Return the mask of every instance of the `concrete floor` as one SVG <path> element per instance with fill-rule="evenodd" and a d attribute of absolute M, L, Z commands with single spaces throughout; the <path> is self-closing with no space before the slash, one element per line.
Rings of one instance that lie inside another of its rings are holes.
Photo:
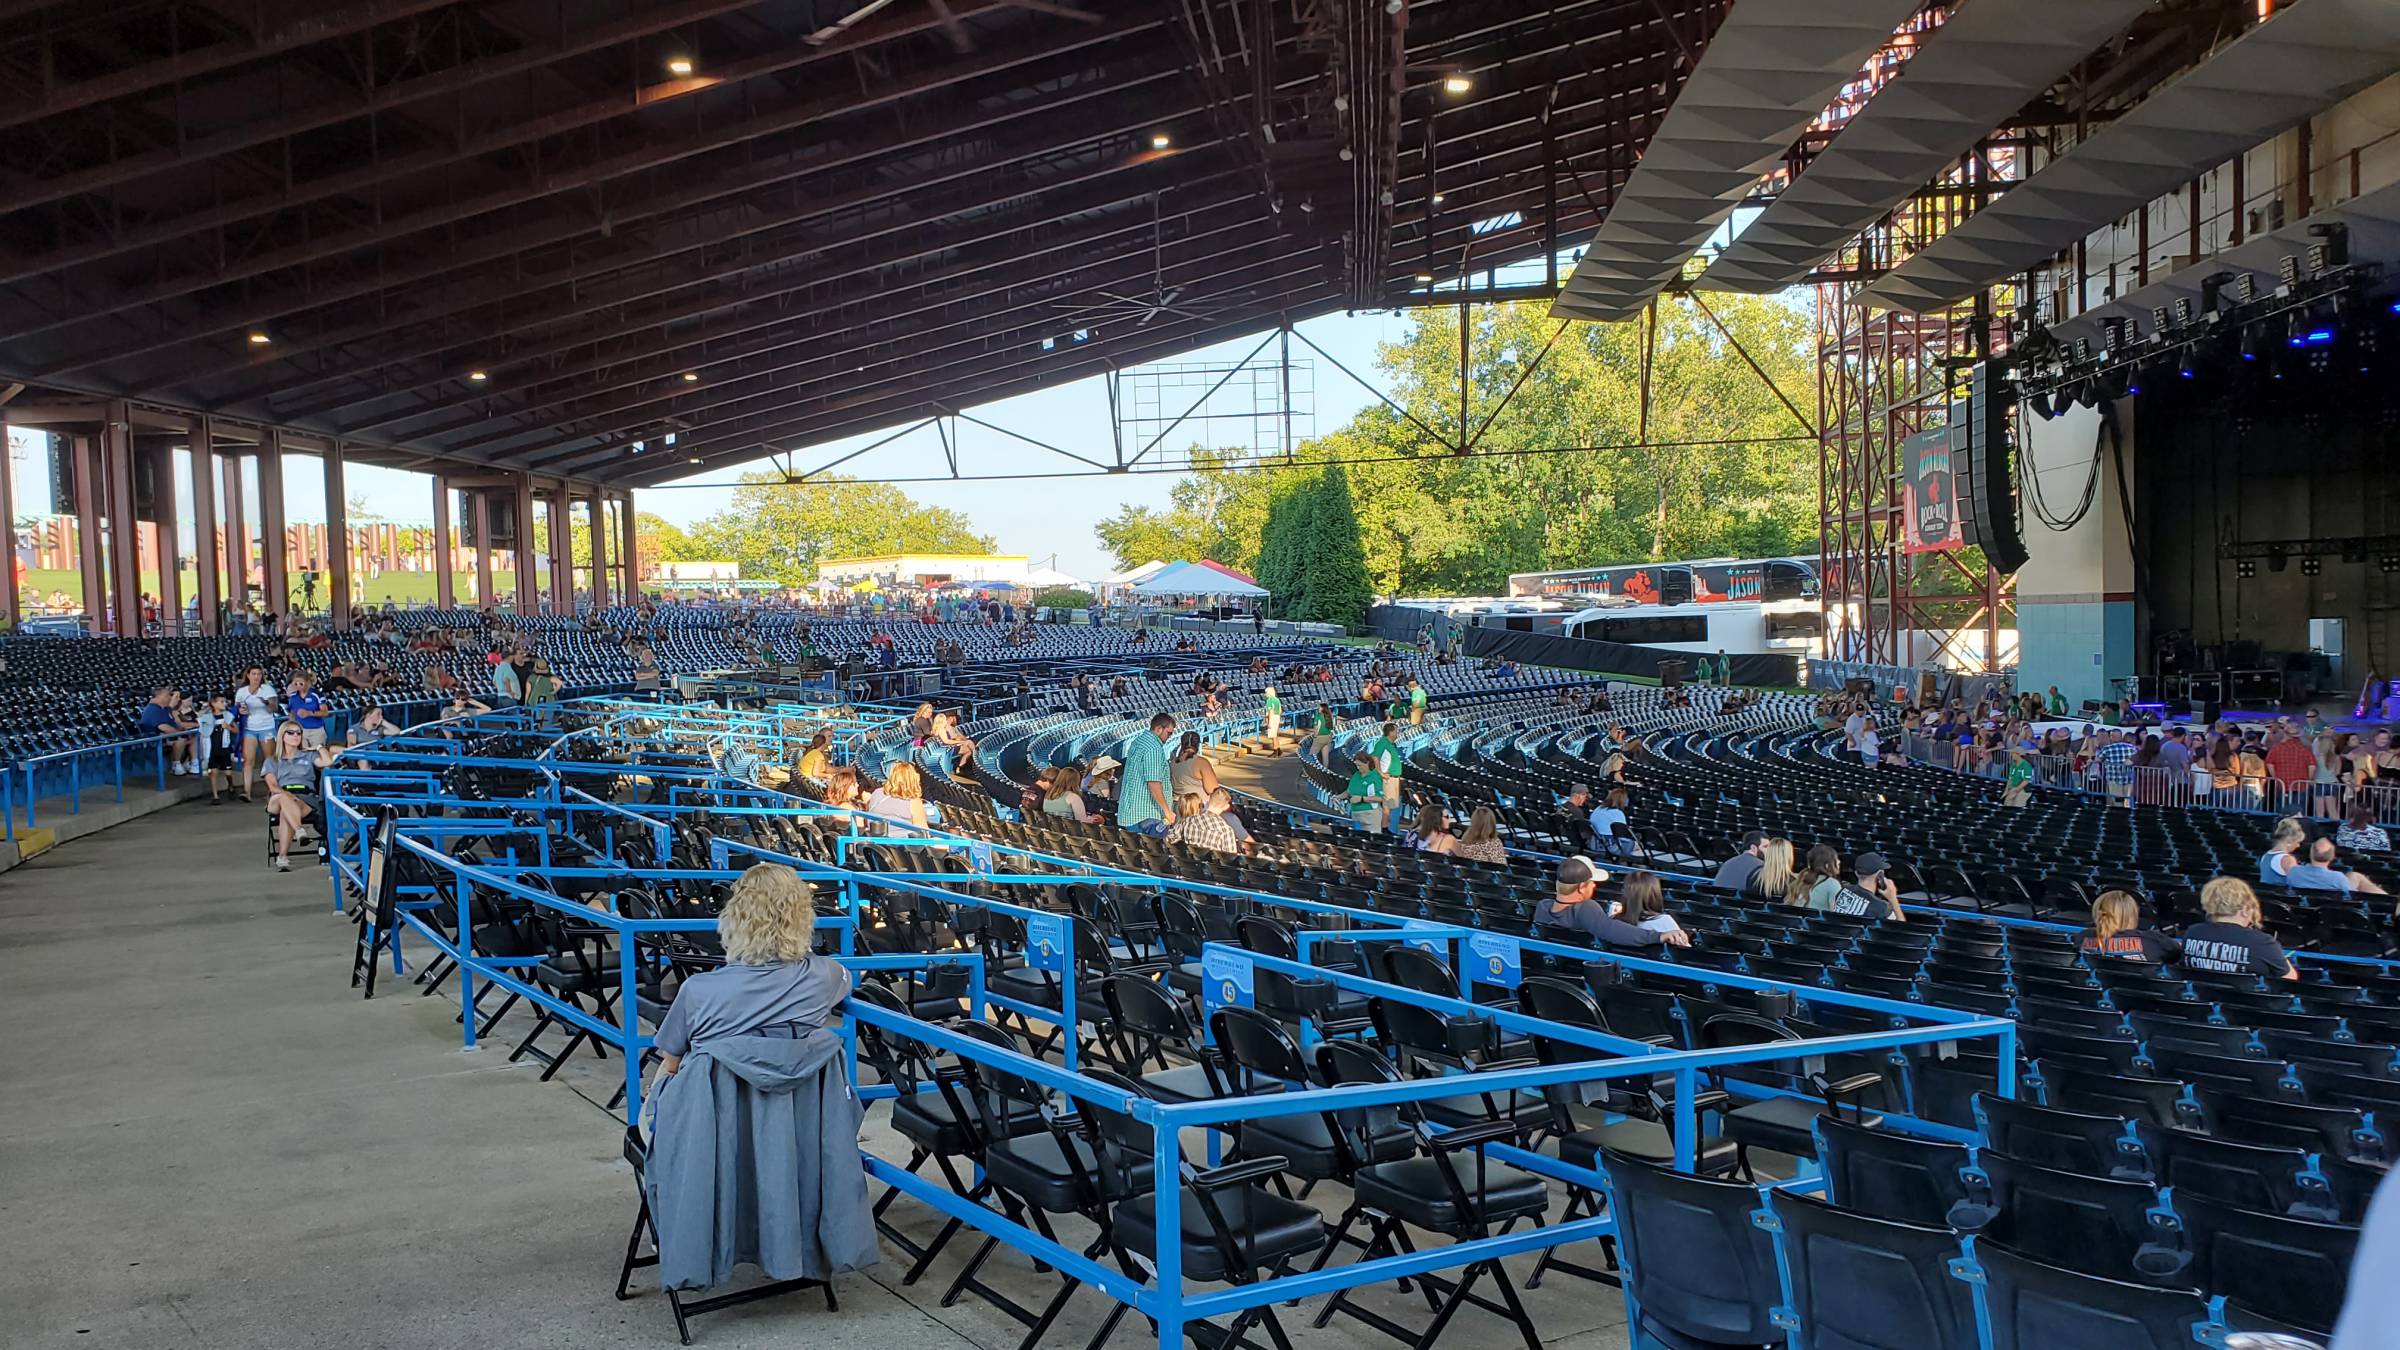
<path fill-rule="evenodd" d="M 0 1067 L 0 1348 L 65 1346 L 323 1350 L 673 1346 L 673 1324 L 653 1284 L 636 1274 L 637 1299 L 618 1303 L 612 1287 L 636 1204 L 615 1121 L 602 1110 L 621 1066 L 582 1057 L 554 1083 L 504 1061 L 518 1018 L 500 1028 L 497 1050 L 461 1051 L 454 1003 L 419 997 L 403 982 L 365 1003 L 347 985 L 352 928 L 334 914 L 322 869 L 279 875 L 265 867 L 259 818 L 241 808 L 188 805 L 55 848 L 0 880 L 0 1021 L 11 1041 Z M 904 1261 L 841 1279 L 838 1315 L 809 1294 L 711 1314 L 695 1323 L 699 1345 L 1010 1350 L 1021 1329 L 973 1298 L 942 1309 L 937 1296 L 972 1248 L 962 1239 L 917 1288 L 897 1288 Z M 1626 1343 L 1617 1291 L 1555 1275 L 1526 1298 L 1543 1343 L 1566 1350 L 1618 1350 Z M 1305 1327 L 1315 1302 L 1284 1314 L 1303 1350 L 1361 1350 L 1393 1344 L 1346 1320 L 1320 1333 Z M 1523 1344 L 1514 1325 L 1467 1308 L 1441 1342 L 1461 1350 L 1498 1350 Z M 1006 1253 L 987 1266 L 987 1278 L 1037 1303 L 1054 1286 Z M 1087 1290 L 1044 1345 L 1081 1346 L 1107 1309 Z M 1424 1308 L 1382 1288 L 1366 1300 L 1413 1325 Z M 1132 1318 L 1110 1345 L 1139 1350 L 1146 1331 Z M 894 1214 L 921 1236 L 935 1224 L 906 1202 Z M 876 1111 L 868 1144 L 897 1155 Z"/>

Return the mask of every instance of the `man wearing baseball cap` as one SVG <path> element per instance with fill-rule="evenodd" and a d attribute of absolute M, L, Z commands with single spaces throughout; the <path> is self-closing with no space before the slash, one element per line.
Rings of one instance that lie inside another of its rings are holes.
<path fill-rule="evenodd" d="M 1868 916 L 1881 907 L 1893 920 L 1904 921 L 1906 917 L 1899 902 L 1896 885 L 1888 873 L 1889 861 L 1878 852 L 1868 851 L 1858 855 L 1852 864 L 1853 880 L 1843 884 L 1828 906 L 1833 913 L 1854 916 Z"/>
<path fill-rule="evenodd" d="M 1661 933 L 1613 917 L 1613 903 L 1595 899 L 1597 884 L 1609 879 L 1609 873 L 1597 867 L 1589 858 L 1579 855 L 1563 859 L 1558 867 L 1554 897 L 1544 902 L 1535 913 L 1535 925 L 1562 928 L 1584 933 L 1603 946 L 1628 948 L 1653 947 L 1662 944 L 1689 946 L 1689 936 L 1679 929 Z"/>

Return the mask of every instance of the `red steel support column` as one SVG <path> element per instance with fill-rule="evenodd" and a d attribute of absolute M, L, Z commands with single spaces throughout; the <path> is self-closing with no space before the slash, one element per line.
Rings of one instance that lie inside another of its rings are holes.
<path fill-rule="evenodd" d="M 125 636 L 141 636 L 141 610 L 140 531 L 135 509 L 135 488 L 130 405 L 124 400 L 110 400 L 105 406 L 102 431 L 102 471 L 107 491 L 105 499 L 110 531 L 109 567 L 114 615 L 113 631 Z"/>
<path fill-rule="evenodd" d="M 450 509 L 450 490 L 446 475 L 436 474 L 432 477 L 433 513 L 433 562 L 435 573 L 436 606 L 445 609 L 455 607 L 454 558 Z"/>
<path fill-rule="evenodd" d="M 569 615 L 575 613 L 575 594 L 571 539 L 572 502 L 563 481 L 550 497 L 548 544 L 551 572 L 551 609 L 554 614 Z"/>
<path fill-rule="evenodd" d="M 212 636 L 221 633 L 218 609 L 223 592 L 219 578 L 220 554 L 217 527 L 217 464 L 213 447 L 213 418 L 206 413 L 194 415 L 191 425 L 190 454 L 195 524 L 194 548 L 196 571 L 195 595 L 199 633 Z"/>
<path fill-rule="evenodd" d="M 474 488 L 467 490 L 472 506 L 474 564 L 478 608 L 489 608 L 495 603 L 490 542 L 490 517 L 488 489 Z"/>
<path fill-rule="evenodd" d="M 100 460 L 96 437 L 79 435 L 74 438 L 74 464 L 80 583 L 87 630 L 95 634 L 105 630 L 107 577 L 103 550 Z"/>
<path fill-rule="evenodd" d="M 529 473 L 514 474 L 512 489 L 515 505 L 515 559 L 517 574 L 515 609 L 519 615 L 538 615 L 542 608 L 536 565 L 537 556 L 534 531 L 534 501 Z"/>
<path fill-rule="evenodd" d="M 248 516 L 242 474 L 242 456 L 230 453 L 221 460 L 226 528 L 226 565 L 230 606 L 234 614 L 247 614 L 250 608 L 250 549 Z"/>
<path fill-rule="evenodd" d="M 352 549 L 350 545 L 342 443 L 335 439 L 327 442 L 323 473 L 327 520 L 325 527 L 331 591 L 328 607 L 329 620 L 336 632 L 348 631 L 352 617 Z"/>
<path fill-rule="evenodd" d="M 20 601 L 21 574 L 16 563 L 16 542 L 13 479 L 13 457 L 8 451 L 8 438 L 5 418 L 0 416 L 0 529 L 6 529 L 8 543 L 7 554 L 9 561 L 5 600 L 0 602 L 0 617 L 4 617 L 6 627 L 13 631 L 22 620 Z"/>
<path fill-rule="evenodd" d="M 603 493 L 595 488 L 587 501 L 592 601 L 595 611 L 609 606 L 611 593 L 608 539 L 605 526 L 606 516 Z"/>
<path fill-rule="evenodd" d="M 287 573 L 288 546 L 283 495 L 282 436 L 280 429 L 269 428 L 262 437 L 257 464 L 262 567 L 267 613 L 283 616 L 290 607 L 290 591 Z"/>
<path fill-rule="evenodd" d="M 153 451 L 157 517 L 154 534 L 159 565 L 159 604 L 163 630 L 170 635 L 182 635 L 183 594 L 180 573 L 180 494 L 177 489 L 174 448 L 170 445 L 161 445 Z"/>

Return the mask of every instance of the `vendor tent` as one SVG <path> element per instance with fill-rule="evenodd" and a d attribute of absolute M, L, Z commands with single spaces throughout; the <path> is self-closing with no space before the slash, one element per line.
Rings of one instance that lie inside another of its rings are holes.
<path fill-rule="evenodd" d="M 1269 594 L 1266 589 L 1210 567 L 1188 562 L 1169 566 L 1133 588 L 1136 594 L 1146 596 L 1187 596 L 1262 598 Z"/>

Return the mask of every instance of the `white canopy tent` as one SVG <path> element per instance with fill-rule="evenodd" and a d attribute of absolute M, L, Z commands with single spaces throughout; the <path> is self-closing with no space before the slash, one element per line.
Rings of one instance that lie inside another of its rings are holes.
<path fill-rule="evenodd" d="M 1266 589 L 1201 564 L 1186 562 L 1166 567 L 1133 588 L 1135 594 L 1146 596 L 1193 596 L 1219 598 L 1264 598 L 1269 594 Z"/>

